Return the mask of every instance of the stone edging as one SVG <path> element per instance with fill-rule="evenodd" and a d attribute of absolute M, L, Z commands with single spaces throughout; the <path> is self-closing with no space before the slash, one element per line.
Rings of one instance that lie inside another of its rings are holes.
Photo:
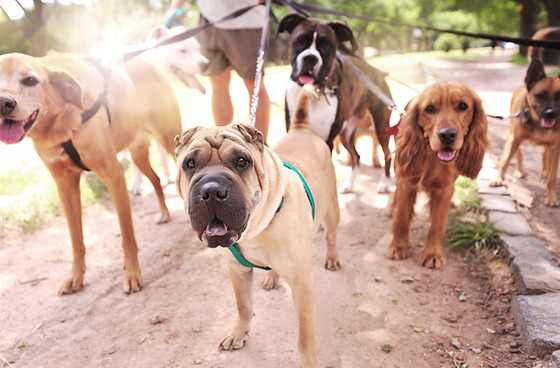
<path fill-rule="evenodd" d="M 512 274 L 520 286 L 522 295 L 515 296 L 512 301 L 512 311 L 522 338 L 529 354 L 543 358 L 550 354 L 549 368 L 560 368 L 560 269 L 544 245 L 536 238 L 532 236 L 532 231 L 525 217 L 517 212 L 515 201 L 511 197 L 508 189 L 504 186 L 494 188 L 489 186 L 490 179 L 494 177 L 496 173 L 495 165 L 486 157 L 483 169 L 477 180 L 479 187 L 478 192 L 481 199 L 481 204 L 487 215 L 488 221 L 493 223 L 494 227 L 502 233 L 500 237 L 503 242 L 508 254 L 508 263 Z"/>

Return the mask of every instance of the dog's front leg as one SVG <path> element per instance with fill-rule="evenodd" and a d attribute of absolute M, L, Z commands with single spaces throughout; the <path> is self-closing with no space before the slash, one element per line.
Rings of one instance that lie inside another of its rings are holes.
<path fill-rule="evenodd" d="M 409 231 L 414 212 L 414 205 L 416 201 L 418 186 L 418 181 L 401 178 L 397 178 L 397 187 L 395 196 L 396 206 L 396 210 L 392 224 L 393 239 L 386 252 L 386 257 L 390 259 L 403 259 L 408 256 L 409 240 Z"/>
<path fill-rule="evenodd" d="M 115 156 L 106 169 L 100 169 L 96 171 L 107 186 L 118 216 L 122 239 L 122 246 L 124 254 L 124 270 L 123 289 L 125 293 L 138 292 L 144 287 L 138 260 L 138 249 L 134 233 L 130 202 L 123 170 Z"/>
<path fill-rule="evenodd" d="M 453 195 L 453 182 L 449 183 L 442 183 L 442 188 L 428 192 L 429 197 L 430 217 L 431 225 L 428 231 L 425 247 L 420 259 L 420 263 L 424 266 L 430 268 L 440 268 L 446 264 L 446 259 L 442 251 L 442 244 L 444 239 L 448 213 Z"/>
<path fill-rule="evenodd" d="M 232 264 L 234 265 L 228 265 L 230 278 L 234 289 L 238 313 L 238 319 L 232 332 L 221 341 L 220 348 L 226 350 L 239 349 L 243 347 L 250 328 L 250 323 L 253 316 L 253 312 L 252 301 L 253 297 L 252 292 L 253 270 L 240 265 Z"/>
<path fill-rule="evenodd" d="M 80 190 L 79 184 L 82 172 L 72 171 L 52 166 L 47 166 L 51 172 L 53 178 L 57 186 L 57 189 L 66 218 L 71 240 L 73 257 L 71 273 L 62 283 L 58 291 L 58 295 L 70 294 L 79 291 L 82 287 L 86 268 L 85 259 L 85 248 L 83 240 L 81 205 Z"/>
<path fill-rule="evenodd" d="M 316 351 L 315 340 L 315 312 L 316 298 L 315 275 L 313 268 L 309 267 L 307 270 L 301 269 L 291 277 L 286 279 L 291 288 L 294 301 L 298 313 L 299 331 L 298 347 L 300 355 L 300 360 L 302 368 L 314 368 L 319 367 Z"/>
<path fill-rule="evenodd" d="M 545 205 L 553 207 L 559 207 L 559 202 L 556 194 L 557 182 L 557 178 L 559 163 L 559 150 L 558 146 L 545 146 L 545 150 L 543 156 L 547 158 L 544 160 L 546 164 L 545 168 L 547 177 L 546 194 Z"/>
<path fill-rule="evenodd" d="M 508 168 L 508 165 L 512 157 L 516 154 L 520 147 L 521 141 L 515 139 L 513 133 L 510 133 L 505 145 L 503 153 L 499 164 L 497 176 L 491 181 L 490 186 L 495 187 L 500 186 L 503 181 Z M 518 161 L 518 167 L 519 165 L 519 159 Z"/>

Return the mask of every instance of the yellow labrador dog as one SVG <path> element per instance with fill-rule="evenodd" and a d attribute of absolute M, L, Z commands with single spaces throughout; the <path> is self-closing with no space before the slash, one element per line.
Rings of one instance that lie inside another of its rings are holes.
<path fill-rule="evenodd" d="M 135 163 L 150 180 L 158 197 L 160 210 L 158 223 L 168 222 L 169 216 L 159 179 L 149 163 L 148 150 L 150 140 L 152 136 L 172 154 L 174 147 L 173 138 L 182 131 L 178 104 L 173 90 L 151 64 L 136 59 L 120 67 L 108 69 L 89 58 L 74 54 L 54 54 L 39 58 L 21 54 L 0 55 L 0 140 L 8 144 L 18 143 L 26 136 L 30 137 L 38 154 L 50 172 L 56 184 L 66 217 L 72 242 L 73 262 L 70 274 L 62 283 L 58 294 L 77 292 L 82 286 L 86 267 L 82 225 L 79 182 L 84 169 L 96 172 L 107 186 L 118 215 L 124 253 L 124 289 L 126 293 L 141 290 L 143 283 L 137 257 L 137 245 L 133 229 L 130 204 L 123 170 L 116 157 L 116 153 L 127 147 Z"/>
<path fill-rule="evenodd" d="M 299 350 L 302 367 L 318 367 L 315 345 L 315 276 L 312 264 L 312 242 L 321 222 L 325 223 L 327 247 L 326 269 L 336 270 L 340 267 L 336 247 L 336 238 L 339 215 L 335 174 L 328 146 L 323 140 L 311 132 L 308 119 L 308 101 L 314 93 L 309 85 L 301 92 L 294 120 L 286 137 L 281 140 L 273 150 L 265 146 L 260 132 L 248 125 L 231 125 L 224 127 L 192 128 L 176 138 L 176 157 L 178 168 L 177 186 L 190 218 L 191 225 L 203 242 L 209 247 L 224 247 L 237 303 L 239 316 L 235 328 L 220 342 L 221 349 L 240 349 L 244 344 L 253 314 L 252 301 L 252 267 L 269 268 L 272 280 L 278 275 L 286 280 L 292 291 L 299 319 Z"/>

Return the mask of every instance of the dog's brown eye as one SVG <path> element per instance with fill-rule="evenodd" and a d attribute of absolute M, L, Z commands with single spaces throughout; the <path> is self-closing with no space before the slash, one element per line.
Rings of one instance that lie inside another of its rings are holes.
<path fill-rule="evenodd" d="M 241 168 L 243 168 L 247 166 L 248 162 L 244 157 L 239 157 L 236 162 L 236 167 Z"/>
<path fill-rule="evenodd" d="M 37 85 L 40 82 L 34 77 L 25 77 L 27 78 L 23 79 L 21 83 L 25 86 L 30 87 Z"/>
<path fill-rule="evenodd" d="M 538 100 L 542 101 L 546 99 L 548 96 L 548 94 L 545 91 L 535 94 L 535 98 Z"/>
<path fill-rule="evenodd" d="M 183 166 L 182 164 L 184 170 L 191 169 L 192 169 L 196 167 L 196 163 L 194 159 L 187 159 L 183 162 Z"/>
<path fill-rule="evenodd" d="M 436 112 L 436 107 L 435 109 L 434 105 L 428 105 L 427 107 L 426 105 L 425 111 L 426 113 L 431 114 Z"/>
<path fill-rule="evenodd" d="M 462 111 L 466 111 L 468 109 L 468 105 L 464 102 L 460 102 L 458 106 L 458 110 L 462 112 Z"/>

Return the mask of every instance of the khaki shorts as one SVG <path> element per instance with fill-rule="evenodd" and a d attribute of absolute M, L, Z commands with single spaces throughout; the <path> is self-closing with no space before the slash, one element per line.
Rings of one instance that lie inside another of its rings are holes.
<path fill-rule="evenodd" d="M 239 74 L 242 79 L 255 80 L 257 59 L 261 40 L 261 29 L 222 29 L 210 26 L 197 35 L 197 39 L 201 45 L 201 52 L 209 61 L 209 66 L 203 75 L 210 76 L 216 75 L 231 67 Z M 201 16 L 200 24 L 208 23 L 206 19 Z"/>

